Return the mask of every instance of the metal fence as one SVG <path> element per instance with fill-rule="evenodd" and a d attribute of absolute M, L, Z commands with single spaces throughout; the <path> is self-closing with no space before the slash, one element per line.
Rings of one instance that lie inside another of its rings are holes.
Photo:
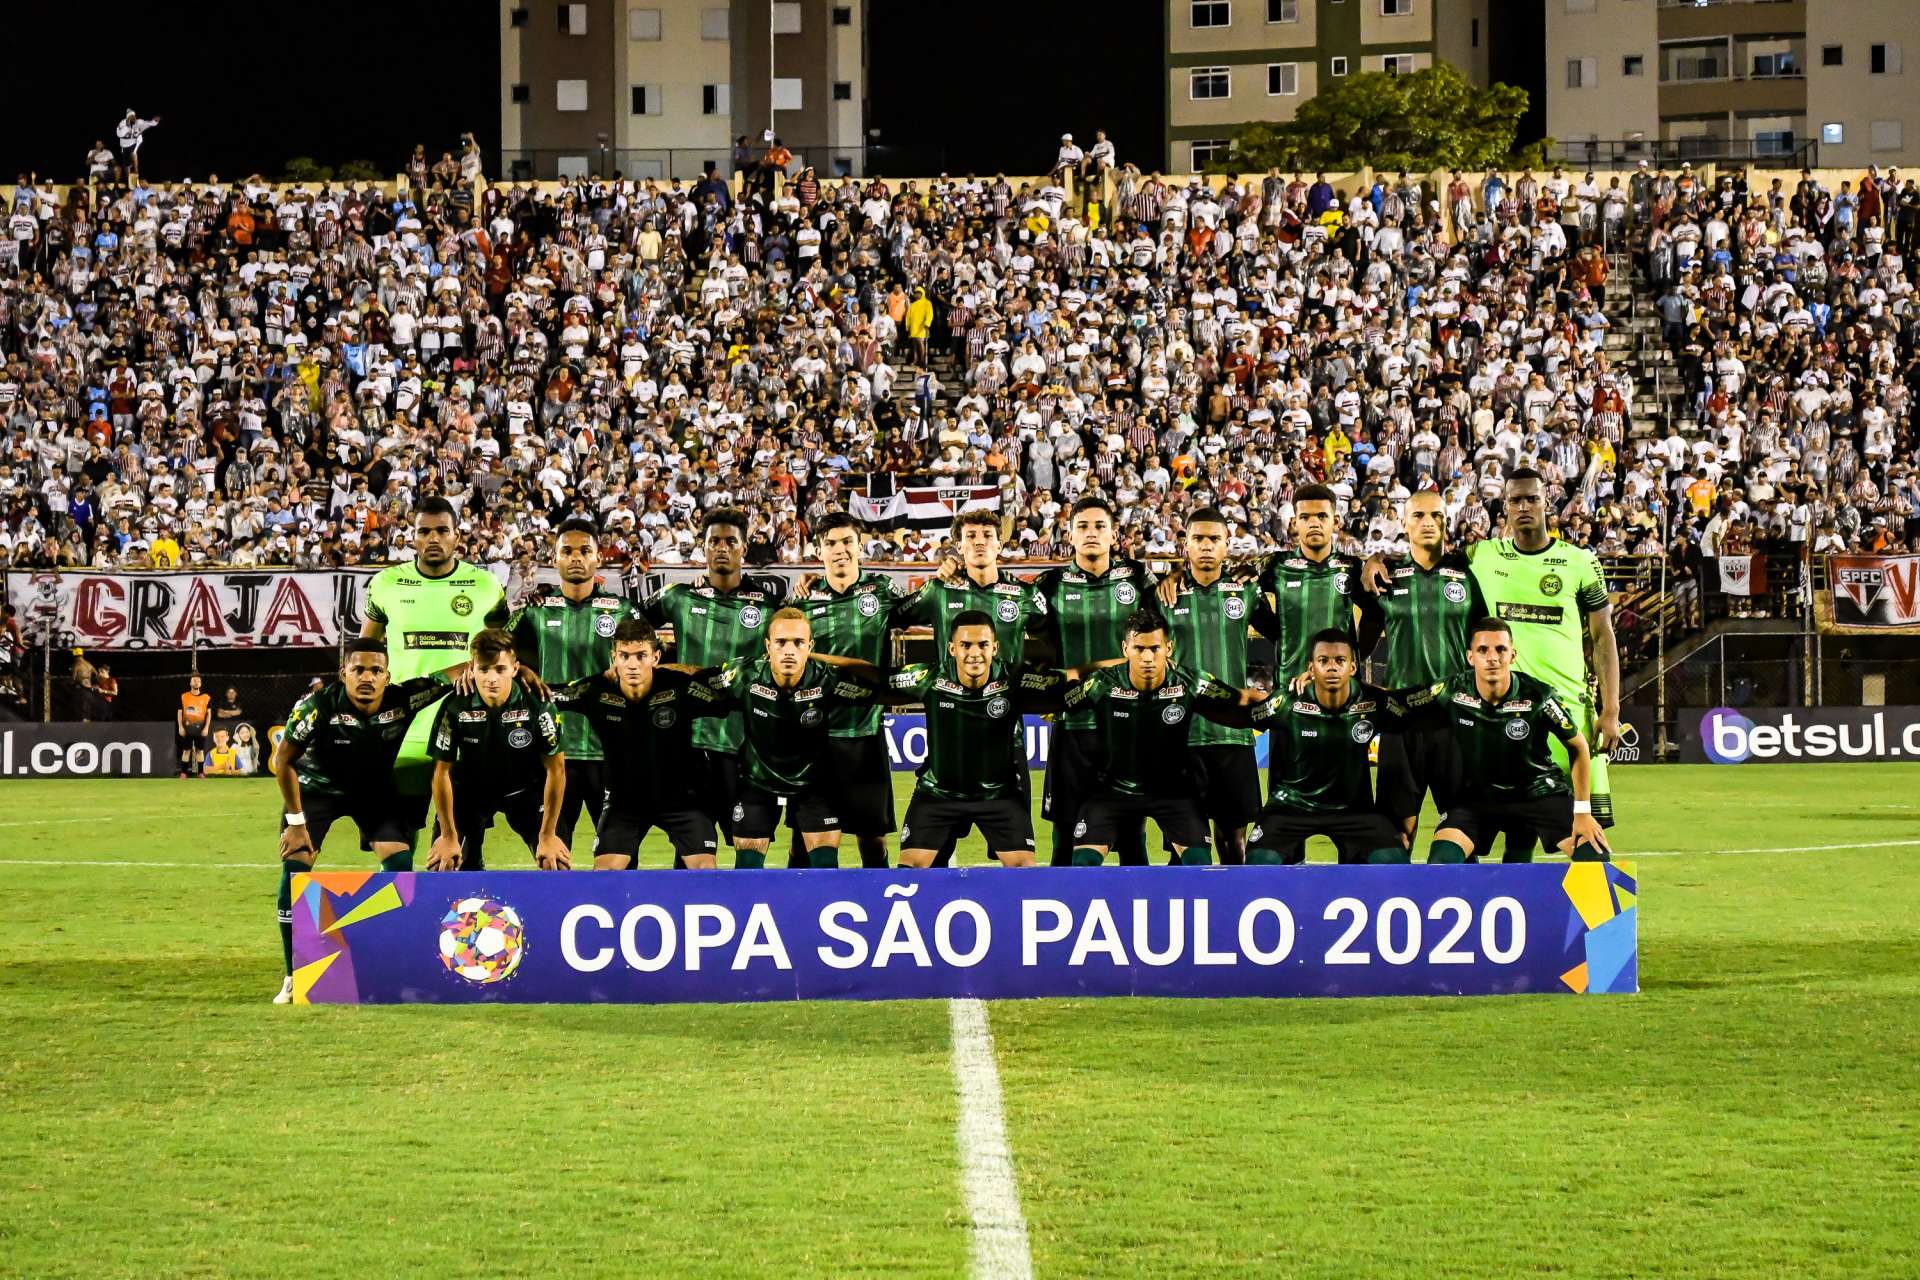
<path fill-rule="evenodd" d="M 1818 168 L 1819 143 L 1813 139 L 1793 139 L 1784 144 L 1772 140 L 1696 137 L 1673 139 L 1632 139 L 1559 141 L 1549 148 L 1550 159 L 1556 163 L 1591 169 L 1632 169 L 1643 160 L 1655 167 L 1674 167 L 1683 163 L 1732 162 L 1762 168 Z"/>

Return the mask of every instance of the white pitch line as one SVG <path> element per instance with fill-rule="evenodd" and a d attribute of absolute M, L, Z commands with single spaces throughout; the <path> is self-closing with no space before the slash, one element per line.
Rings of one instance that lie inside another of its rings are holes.
<path fill-rule="evenodd" d="M 42 859 L 10 859 L 0 859 L 0 866 L 81 867 L 110 868 L 162 868 L 224 870 L 257 870 L 274 869 L 282 864 L 229 864 L 122 860 Z"/>
<path fill-rule="evenodd" d="M 971 1224 L 971 1276 L 976 1280 L 1031 1280 L 1032 1268 L 1027 1226 L 1020 1207 L 1011 1150 L 1006 1134 L 1001 1090 L 986 1006 L 978 999 L 951 999 L 952 1064 L 958 1107 L 956 1131 L 963 1193 Z"/>

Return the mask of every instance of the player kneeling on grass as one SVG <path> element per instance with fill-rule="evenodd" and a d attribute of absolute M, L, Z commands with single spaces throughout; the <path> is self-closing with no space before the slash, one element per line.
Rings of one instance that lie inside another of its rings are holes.
<path fill-rule="evenodd" d="M 310 871 L 334 821 L 349 817 L 358 829 L 362 849 L 379 857 L 382 871 L 411 871 L 413 843 L 426 817 L 426 797 L 401 795 L 395 784 L 394 763 L 415 716 L 451 691 L 447 676 L 461 667 L 392 685 L 387 646 L 379 639 L 356 639 L 346 643 L 339 679 L 301 698 L 291 713 L 271 763 L 283 801 L 280 843 L 282 863 L 277 909 L 287 975 L 274 1003 L 292 1002 L 292 876 Z"/>
<path fill-rule="evenodd" d="M 1317 834 L 1332 838 L 1341 864 L 1408 862 L 1408 855 L 1397 827 L 1375 805 L 1368 748 L 1378 734 L 1399 728 L 1400 714 L 1385 691 L 1357 680 L 1355 646 L 1349 633 L 1338 628 L 1319 631 L 1310 641 L 1309 683 L 1302 692 L 1281 691 L 1250 711 L 1252 725 L 1269 731 L 1270 797 L 1249 837 L 1248 864 L 1298 864 L 1304 862 L 1306 839 Z"/>
<path fill-rule="evenodd" d="M 696 675 L 660 664 L 660 644 L 650 623 L 629 617 L 614 628 L 610 669 L 554 690 L 556 707 L 579 714 L 595 731 L 605 756 L 604 791 L 595 820 L 594 867 L 598 870 L 624 870 L 634 865 L 641 842 L 651 826 L 662 830 L 685 868 L 714 869 L 717 849 L 714 818 L 701 808 L 700 796 L 710 789 L 703 757 L 693 748 L 692 727 L 699 717 L 728 717 L 734 706 L 713 684 L 717 669 Z"/>
<path fill-rule="evenodd" d="M 918 701 L 924 708 L 928 748 L 900 834 L 902 866 L 927 867 L 977 825 L 994 856 L 1006 867 L 1031 867 L 1036 856 L 1028 792 L 1019 781 L 1028 768 L 1022 714 L 1061 710 L 1064 676 L 1056 672 L 1019 672 L 1001 663 L 993 616 L 983 610 L 968 609 L 953 620 L 944 662 L 904 667 L 889 678 L 886 699 L 891 702 Z"/>
<path fill-rule="evenodd" d="M 1501 831 L 1537 836 L 1542 843 L 1584 861 L 1608 861 L 1610 849 L 1590 806 L 1590 747 L 1556 692 L 1543 681 L 1514 670 L 1515 651 L 1508 623 L 1490 618 L 1474 623 L 1467 646 L 1468 671 L 1405 696 L 1408 715 L 1444 715 L 1461 762 L 1462 787 L 1456 802 L 1441 819 L 1429 851 L 1428 862 L 1476 861 Z M 1551 742 L 1564 742 L 1571 762 L 1571 782 L 1552 757 Z M 1521 853 L 1508 853 L 1507 861 L 1532 861 L 1530 839 Z"/>
<path fill-rule="evenodd" d="M 1194 713 L 1223 724 L 1246 724 L 1244 709 L 1267 696 L 1263 692 L 1237 690 L 1206 674 L 1177 665 L 1164 619 L 1146 609 L 1133 614 L 1126 623 L 1121 663 L 1103 666 L 1067 689 L 1064 701 L 1068 711 L 1091 710 L 1107 756 L 1096 787 L 1074 828 L 1073 866 L 1100 866 L 1118 835 L 1152 818 L 1184 865 L 1205 865 L 1212 861 L 1205 818 L 1200 813 L 1189 768 L 1188 733 Z M 1134 863 L 1145 866 L 1143 854 Z"/>
<path fill-rule="evenodd" d="M 471 643 L 472 692 L 452 695 L 441 705 L 429 742 L 428 755 L 434 762 L 432 793 L 438 830 L 428 856 L 432 870 L 484 870 L 483 840 L 496 815 L 505 813 L 509 826 L 524 840 L 541 870 L 570 869 L 570 854 L 556 832 L 566 784 L 565 765 L 553 706 L 518 680 L 518 663 L 510 634 L 491 627 L 476 634 Z"/>

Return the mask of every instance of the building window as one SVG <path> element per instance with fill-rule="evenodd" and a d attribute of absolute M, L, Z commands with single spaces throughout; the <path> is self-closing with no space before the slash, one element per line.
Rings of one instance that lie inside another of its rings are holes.
<path fill-rule="evenodd" d="M 1822 67 L 1838 67 L 1843 66 L 1843 45 L 1827 45 L 1822 47 Z"/>
<path fill-rule="evenodd" d="M 1190 99 L 1195 100 L 1225 99 L 1231 97 L 1230 69 L 1223 66 L 1210 67 L 1195 67 L 1190 72 Z"/>
<path fill-rule="evenodd" d="M 1764 54 L 1756 54 L 1753 59 L 1752 70 L 1752 78 L 1798 77 L 1803 73 L 1790 51 Z"/>
<path fill-rule="evenodd" d="M 1230 139 L 1213 139 L 1195 140 L 1189 143 L 1190 167 L 1193 171 L 1199 171 L 1225 158 L 1230 147 Z"/>
<path fill-rule="evenodd" d="M 1332 77 L 1345 77 L 1348 73 L 1348 58 L 1344 56 L 1335 56 L 1330 59 L 1329 71 Z"/>
<path fill-rule="evenodd" d="M 1414 70 L 1414 56 L 1410 54 L 1386 55 L 1382 57 L 1382 71 L 1389 75 L 1411 75 Z"/>
<path fill-rule="evenodd" d="M 1274 63 L 1267 66 L 1267 91 L 1270 96 L 1293 95 L 1298 93 L 1297 85 L 1298 63 Z"/>
<path fill-rule="evenodd" d="M 1869 69 L 1871 74 L 1898 74 L 1901 70 L 1901 48 L 1898 44 L 1887 43 L 1870 45 L 1870 65 Z"/>
<path fill-rule="evenodd" d="M 588 110 L 588 85 L 585 79 L 561 79 L 556 81 L 556 110 L 563 112 L 579 112 Z"/>
<path fill-rule="evenodd" d="M 663 96 L 660 85 L 632 85 L 630 92 L 630 111 L 632 115 L 661 115 L 663 110 Z"/>
<path fill-rule="evenodd" d="M 802 5 L 794 0 L 775 0 L 773 7 L 773 34 L 798 34 L 802 32 Z"/>
<path fill-rule="evenodd" d="M 1625 55 L 1622 60 L 1622 70 L 1621 74 L 1625 77 L 1640 77 L 1644 75 L 1644 55 Z"/>
<path fill-rule="evenodd" d="M 657 41 L 661 39 L 661 11 L 657 9 L 636 9 L 628 9 L 629 29 L 629 39 L 633 41 Z"/>
<path fill-rule="evenodd" d="M 1870 127 L 1870 149 L 1875 152 L 1896 152 L 1903 149 L 1903 124 L 1901 120 L 1872 120 Z"/>
<path fill-rule="evenodd" d="M 1480 19 L 1476 17 L 1470 21 L 1471 41 L 1471 46 L 1477 49 L 1480 45 Z"/>
<path fill-rule="evenodd" d="M 837 81 L 833 83 L 832 96 L 834 101 L 852 101 L 852 82 L 842 81 Z"/>
<path fill-rule="evenodd" d="M 1193 0 L 1190 6 L 1190 27 L 1195 28 L 1223 28 L 1229 26 L 1231 21 L 1231 5 L 1225 0 Z"/>
<path fill-rule="evenodd" d="M 800 78 L 778 78 L 773 81 L 773 106 L 775 110 L 801 110 L 803 106 L 803 86 Z"/>
<path fill-rule="evenodd" d="M 530 18 L 530 11 L 524 7 L 519 7 L 512 10 L 510 14 L 510 25 L 515 28 L 522 28 L 527 26 Z"/>
<path fill-rule="evenodd" d="M 1381 0 L 1381 16 L 1411 16 L 1413 11 L 1413 0 Z"/>
<path fill-rule="evenodd" d="M 1267 0 L 1267 23 L 1293 23 L 1298 21 L 1298 0 Z"/>
<path fill-rule="evenodd" d="M 510 97 L 512 102 L 516 104 L 530 104 L 530 86 L 524 83 L 518 83 L 511 86 Z"/>
<path fill-rule="evenodd" d="M 730 39 L 730 10 L 724 7 L 702 8 L 701 13 L 701 39 L 711 41 L 725 41 Z"/>
<path fill-rule="evenodd" d="M 837 6 L 832 9 L 831 22 L 833 26 L 852 26 L 852 9 L 847 6 Z"/>
<path fill-rule="evenodd" d="M 702 95 L 702 113 L 707 116 L 730 116 L 730 84 L 708 84 L 703 86 Z"/>
<path fill-rule="evenodd" d="M 1597 82 L 1597 58 L 1569 58 L 1566 63 L 1566 87 L 1570 89 L 1593 87 Z"/>
<path fill-rule="evenodd" d="M 1821 144 L 1826 145 L 1843 145 L 1845 140 L 1845 133 L 1844 124 L 1840 122 L 1826 122 L 1821 125 Z"/>
<path fill-rule="evenodd" d="M 588 6 L 584 3 L 563 3 L 558 6 L 558 16 L 559 30 L 562 34 L 573 35 L 587 35 L 587 14 Z"/>

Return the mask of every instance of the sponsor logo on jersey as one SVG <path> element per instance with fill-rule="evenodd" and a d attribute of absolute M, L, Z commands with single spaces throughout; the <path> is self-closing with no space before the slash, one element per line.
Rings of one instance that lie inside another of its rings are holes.
<path fill-rule="evenodd" d="M 826 687 L 822 685 L 804 688 L 796 691 L 792 698 L 796 703 L 814 701 L 823 697 L 826 692 Z"/>
<path fill-rule="evenodd" d="M 1469 707 L 1480 707 L 1484 704 L 1480 698 L 1463 692 L 1456 692 L 1452 697 L 1452 701 L 1456 704 Z"/>
<path fill-rule="evenodd" d="M 1464 603 L 1467 599 L 1467 589 L 1461 581 L 1451 580 L 1445 583 L 1443 587 L 1443 594 L 1446 600 L 1455 604 Z"/>
<path fill-rule="evenodd" d="M 1233 595 L 1226 598 L 1223 604 L 1223 611 L 1228 620 L 1241 620 L 1245 614 L 1245 602 L 1239 595 Z"/>
<path fill-rule="evenodd" d="M 1326 714 L 1319 704 L 1308 701 L 1296 701 L 1293 705 L 1293 709 L 1296 713 L 1311 716 L 1318 716 Z"/>
<path fill-rule="evenodd" d="M 760 624 L 762 617 L 761 611 L 756 605 L 747 605 L 739 611 L 739 622 L 742 627 L 749 629 L 757 628 Z"/>
<path fill-rule="evenodd" d="M 618 624 L 617 618 L 612 613 L 602 613 L 594 619 L 594 631 L 601 638 L 611 638 L 614 634 Z"/>
<path fill-rule="evenodd" d="M 1503 621 L 1550 625 L 1558 625 L 1563 618 L 1564 610 L 1562 606 L 1503 602 L 1498 605 L 1498 615 Z"/>
<path fill-rule="evenodd" d="M 603 693 L 599 694 L 599 701 L 604 705 L 616 707 L 625 707 L 628 701 L 623 695 L 616 693 Z"/>
<path fill-rule="evenodd" d="M 1108 696 L 1114 699 L 1134 700 L 1140 696 L 1137 690 L 1122 687 L 1113 689 Z"/>
<path fill-rule="evenodd" d="M 529 747 L 532 742 L 532 732 L 524 726 L 518 726 L 510 732 L 507 739 L 509 746 L 515 749 L 523 749 Z"/>
<path fill-rule="evenodd" d="M 487 713 L 484 709 L 460 711 L 457 715 L 457 720 L 462 723 L 483 723 L 487 718 Z"/>
<path fill-rule="evenodd" d="M 1002 718 L 1006 715 L 1010 704 L 1005 697 L 996 696 L 988 700 L 986 704 L 986 713 L 989 718 L 996 719 Z"/>
<path fill-rule="evenodd" d="M 779 695 L 776 689 L 757 683 L 750 685 L 750 693 L 755 696 L 771 699 L 777 699 Z"/>
<path fill-rule="evenodd" d="M 1501 704 L 1502 711 L 1515 713 L 1532 710 L 1534 703 L 1530 700 L 1509 701 Z"/>
<path fill-rule="evenodd" d="M 466 632 L 452 631 L 408 631 L 403 634 L 403 647 L 410 650 L 465 650 L 470 642 L 470 636 Z"/>
<path fill-rule="evenodd" d="M 379 713 L 374 718 L 374 722 L 381 724 L 391 723 L 405 718 L 408 713 L 406 708 L 396 708 Z"/>
<path fill-rule="evenodd" d="M 620 597 L 610 596 L 594 596 L 590 602 L 590 607 L 597 610 L 618 611 L 622 606 L 623 602 Z"/>
<path fill-rule="evenodd" d="M 1523 719 L 1516 718 L 1509 720 L 1506 724 L 1504 732 L 1509 739 L 1516 741 L 1524 740 L 1530 735 L 1531 727 L 1527 721 Z"/>
<path fill-rule="evenodd" d="M 1365 715 L 1374 711 L 1378 704 L 1373 700 L 1353 702 L 1347 709 L 1352 715 Z"/>
<path fill-rule="evenodd" d="M 351 712 L 341 712 L 334 715 L 329 719 L 328 724 L 339 726 L 359 726 L 361 717 Z"/>
<path fill-rule="evenodd" d="M 1375 729 L 1369 720 L 1362 719 L 1354 722 L 1350 729 L 1352 740 L 1358 744 L 1365 744 L 1371 741 L 1375 735 Z"/>
<path fill-rule="evenodd" d="M 530 712 L 524 708 L 505 711 L 501 717 L 502 723 L 518 723 L 527 721 L 530 717 Z"/>
<path fill-rule="evenodd" d="M 1174 702 L 1162 708 L 1161 717 L 1164 723 L 1171 726 L 1179 723 L 1184 719 L 1186 712 L 1184 707 Z"/>

